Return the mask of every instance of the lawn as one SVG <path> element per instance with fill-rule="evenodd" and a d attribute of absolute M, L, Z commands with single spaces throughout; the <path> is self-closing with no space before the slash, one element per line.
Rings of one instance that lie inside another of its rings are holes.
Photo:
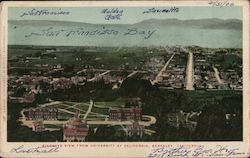
<path fill-rule="evenodd" d="M 68 105 L 67 104 L 63 104 L 59 103 L 61 104 L 56 104 L 47 106 L 47 107 L 54 108 L 62 108 L 63 109 L 68 108 Z"/>
<path fill-rule="evenodd" d="M 99 113 L 104 115 L 108 115 L 108 109 L 100 108 L 93 107 L 91 111 L 94 113 Z"/>
<path fill-rule="evenodd" d="M 75 102 L 65 101 L 64 103 L 48 106 L 50 107 L 66 110 L 68 110 L 66 111 L 59 110 L 58 119 L 61 120 L 67 120 L 75 116 L 74 115 L 73 113 L 75 113 L 80 109 L 81 118 L 83 118 L 87 111 L 89 107 L 90 102 Z M 123 98 L 119 98 L 117 99 L 112 101 L 106 102 L 94 102 L 94 106 L 92 107 L 91 111 L 88 115 L 87 119 L 90 120 L 92 119 L 97 120 L 105 120 L 106 115 L 108 115 L 109 108 L 112 107 L 124 107 L 125 101 Z M 67 111 L 73 112 L 72 113 L 72 114 L 67 112 Z"/>
<path fill-rule="evenodd" d="M 50 124 L 44 124 L 44 127 L 47 128 L 61 128 L 62 125 L 58 125 Z"/>
<path fill-rule="evenodd" d="M 100 108 L 103 107 L 103 108 L 116 107 L 124 107 L 125 101 L 124 99 L 120 98 L 119 98 L 115 100 L 110 102 L 97 102 L 93 103 L 97 106 L 96 107 L 100 106 Z"/>
<path fill-rule="evenodd" d="M 58 119 L 61 120 L 68 120 L 68 119 L 73 117 L 74 115 L 75 114 L 71 114 L 64 112 L 59 111 L 58 115 Z"/>

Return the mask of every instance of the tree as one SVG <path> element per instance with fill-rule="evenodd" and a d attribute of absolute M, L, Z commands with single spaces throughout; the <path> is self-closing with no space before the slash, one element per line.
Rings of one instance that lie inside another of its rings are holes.
<path fill-rule="evenodd" d="M 128 78 L 124 80 L 121 86 L 120 90 L 122 95 L 124 96 L 133 97 L 137 97 L 135 96 L 141 97 L 145 96 L 147 92 L 152 90 L 153 88 L 153 87 L 149 80 L 140 79 L 134 78 Z"/>
<path fill-rule="evenodd" d="M 225 113 L 221 107 L 221 106 L 217 104 L 212 104 L 214 105 L 207 105 L 203 107 L 202 113 L 199 117 L 197 126 L 196 131 L 196 137 L 193 139 L 204 140 L 223 140 L 227 139 L 228 126 L 226 122 Z"/>

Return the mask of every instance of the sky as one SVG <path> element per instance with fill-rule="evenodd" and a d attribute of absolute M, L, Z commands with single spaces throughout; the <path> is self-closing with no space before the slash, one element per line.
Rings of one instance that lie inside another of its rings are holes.
<path fill-rule="evenodd" d="M 25 16 L 21 17 L 22 13 L 35 9 L 33 8 L 9 8 L 8 17 L 9 15 L 9 20 L 49 20 L 68 21 L 104 24 L 112 23 L 127 24 L 131 24 L 136 23 L 142 21 L 146 19 L 153 19 L 151 18 L 159 19 L 163 19 L 174 18 L 182 20 L 193 19 L 215 18 L 226 19 L 237 19 L 242 20 L 242 8 L 240 7 L 209 7 L 203 6 L 205 7 L 178 7 L 180 12 L 176 13 L 160 13 L 142 14 L 143 11 L 147 10 L 153 7 L 121 7 L 117 9 L 123 10 L 122 16 L 121 16 L 120 20 L 105 20 L 106 14 L 101 13 L 104 7 L 74 7 L 70 8 L 66 7 L 57 8 L 34 8 L 39 10 L 43 9 L 47 9 L 50 11 L 60 11 L 58 10 L 70 12 L 69 15 L 55 15 L 29 16 Z M 154 7 L 160 9 L 169 9 L 172 7 Z M 112 7 L 115 9 L 118 7 Z M 111 7 L 106 9 L 112 9 Z"/>

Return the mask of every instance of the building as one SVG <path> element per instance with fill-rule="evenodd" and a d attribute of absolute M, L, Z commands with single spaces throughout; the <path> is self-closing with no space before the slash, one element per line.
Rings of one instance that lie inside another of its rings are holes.
<path fill-rule="evenodd" d="M 54 108 L 29 108 L 31 109 L 24 110 L 24 114 L 25 114 L 27 120 L 57 120 L 58 116 L 58 110 Z"/>
<path fill-rule="evenodd" d="M 80 119 L 79 114 L 80 113 L 76 113 L 75 117 L 72 118 L 68 120 L 66 124 L 63 125 L 63 141 L 71 142 L 76 141 L 81 142 L 85 141 L 85 139 L 88 134 L 88 129 L 87 122 L 84 120 Z"/>
<path fill-rule="evenodd" d="M 24 102 L 27 103 L 33 103 L 35 101 L 36 93 L 38 92 L 30 91 L 29 93 L 25 94 Z"/>
<path fill-rule="evenodd" d="M 109 119 L 112 120 L 118 120 L 122 121 L 131 120 L 141 120 L 142 115 L 142 111 L 141 108 L 136 107 L 132 107 L 130 108 L 110 108 L 109 111 Z"/>
<path fill-rule="evenodd" d="M 32 91 L 29 92 L 24 95 L 24 97 L 16 97 L 10 96 L 8 97 L 8 101 L 12 103 L 33 103 L 35 101 L 36 93 Z"/>
<path fill-rule="evenodd" d="M 32 127 L 32 131 L 37 132 L 41 132 L 45 130 L 44 126 L 43 121 L 35 121 L 34 123 L 33 121 Z"/>
<path fill-rule="evenodd" d="M 135 121 L 131 124 L 133 125 L 128 125 L 127 128 L 127 136 L 138 136 L 142 137 L 144 133 L 145 129 L 143 125 L 141 125 L 136 121 Z"/>
<path fill-rule="evenodd" d="M 22 97 L 15 97 L 9 96 L 8 99 L 9 102 L 12 103 L 25 103 L 25 99 Z"/>

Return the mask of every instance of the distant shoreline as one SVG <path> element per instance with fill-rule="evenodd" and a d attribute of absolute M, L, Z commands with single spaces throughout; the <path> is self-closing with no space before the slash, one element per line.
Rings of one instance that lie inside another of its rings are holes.
<path fill-rule="evenodd" d="M 67 45 L 69 46 L 63 45 L 29 45 L 23 44 L 25 45 L 8 44 L 8 48 L 21 47 L 37 47 L 35 48 L 44 47 L 44 48 L 49 47 L 54 48 L 63 47 L 61 48 L 66 47 L 64 48 L 73 47 L 73 48 L 80 47 L 78 48 L 87 47 L 95 47 L 112 48 L 118 48 L 121 46 L 99 46 L 83 45 L 75 46 Z M 242 47 L 203 47 L 203 48 L 220 49 L 242 49 Z M 126 48 L 140 48 L 157 47 L 166 47 L 164 46 L 156 46 L 158 45 L 152 46 L 153 45 L 149 46 L 123 46 Z M 188 46 L 195 47 L 201 47 L 203 46 L 193 45 L 182 45 L 186 47 Z M 168 46 L 180 46 L 178 45 L 165 45 Z"/>

